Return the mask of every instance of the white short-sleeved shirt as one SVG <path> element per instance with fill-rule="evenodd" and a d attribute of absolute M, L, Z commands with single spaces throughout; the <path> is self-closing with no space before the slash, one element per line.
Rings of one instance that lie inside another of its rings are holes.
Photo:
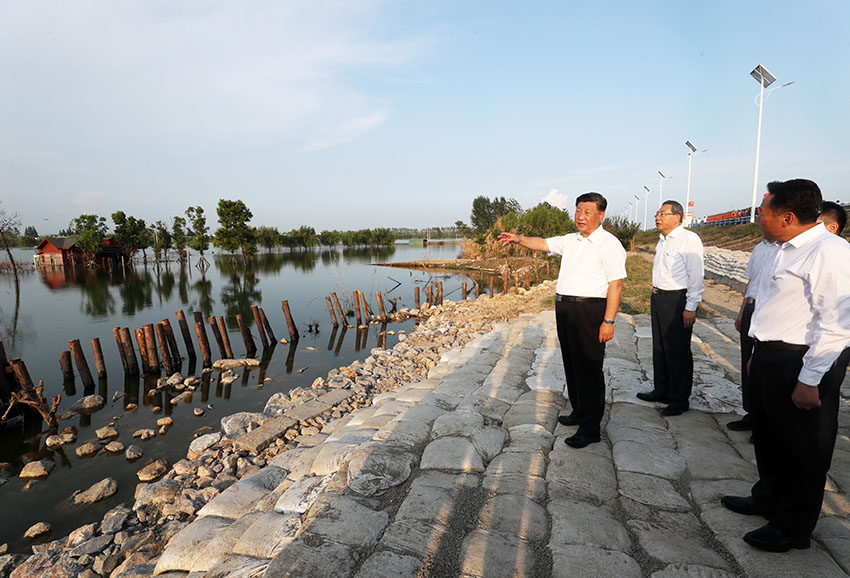
<path fill-rule="evenodd" d="M 760 287 L 763 287 L 765 272 L 771 270 L 779 248 L 778 244 L 768 241 L 765 239 L 756 245 L 752 252 L 746 268 L 743 275 L 749 280 L 746 291 L 745 298 L 755 299 L 759 293 Z"/>
<path fill-rule="evenodd" d="M 550 253 L 563 255 L 556 290 L 558 294 L 582 297 L 606 297 L 609 283 L 626 277 L 625 261 L 626 253 L 619 240 L 600 226 L 586 237 L 576 233 L 546 239 Z"/>
<path fill-rule="evenodd" d="M 661 234 L 657 245 L 653 263 L 652 283 L 653 287 L 663 290 L 677 290 L 686 289 L 686 300 L 685 311 L 695 311 L 704 291 L 704 278 L 703 247 L 700 237 L 695 233 L 679 225 L 666 235 Z"/>

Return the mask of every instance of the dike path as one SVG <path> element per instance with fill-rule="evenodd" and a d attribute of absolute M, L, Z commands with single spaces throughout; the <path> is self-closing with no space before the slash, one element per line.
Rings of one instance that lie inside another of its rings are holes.
<path fill-rule="evenodd" d="M 821 517 L 810 549 L 770 555 L 744 544 L 742 534 L 765 523 L 762 518 L 737 515 L 719 505 L 722 494 L 746 494 L 757 476 L 749 433 L 729 431 L 724 425 L 740 412 L 737 334 L 729 318 L 699 319 L 694 331 L 695 383 L 690 412 L 664 419 L 657 405 L 636 400 L 635 393 L 652 389 L 651 341 L 648 315 L 617 315 L 615 337 L 606 350 L 607 403 L 601 442 L 578 450 L 563 443 L 576 429 L 558 424 L 557 417 L 569 409 L 553 314 L 549 310 L 520 316 L 444 354 L 424 379 L 375 396 L 371 404 L 334 421 L 215 496 L 169 541 L 159 556 L 133 568 L 123 564 L 113 576 L 316 578 L 463 577 L 620 577 L 841 577 L 850 574 L 850 404 L 850 379 L 843 387 L 839 434 Z"/>

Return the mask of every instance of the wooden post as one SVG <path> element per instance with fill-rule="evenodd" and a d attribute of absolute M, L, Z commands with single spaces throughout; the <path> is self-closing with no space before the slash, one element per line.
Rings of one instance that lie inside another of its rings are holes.
<path fill-rule="evenodd" d="M 113 328 L 113 333 L 119 352 L 119 354 L 125 374 L 128 373 L 129 369 L 128 361 L 124 345 L 121 339 L 120 327 Z"/>
<path fill-rule="evenodd" d="M 194 323 L 201 323 L 201 330 L 204 335 L 204 340 L 209 344 L 205 327 L 205 321 L 201 312 L 195 310 L 193 313 Z"/>
<path fill-rule="evenodd" d="M 359 297 L 356 289 L 353 295 L 354 300 L 355 314 L 356 323 L 358 328 L 362 325 L 361 309 Z"/>
<path fill-rule="evenodd" d="M 290 341 L 298 341 L 299 335 L 292 317 L 288 302 L 287 300 L 282 300 L 282 309 L 285 316 L 286 322 L 290 336 Z"/>
<path fill-rule="evenodd" d="M 137 361 L 131 335 L 129 329 L 125 327 L 120 330 L 120 336 L 126 360 L 127 360 L 127 368 L 130 373 L 137 376 L 139 372 L 139 367 Z"/>
<path fill-rule="evenodd" d="M 420 293 L 420 289 L 417 285 L 414 288 L 414 304 L 416 309 L 419 309 L 421 306 Z"/>
<path fill-rule="evenodd" d="M 330 297 L 325 297 L 326 304 L 334 327 L 338 327 L 339 322 L 333 308 L 333 305 Z"/>
<path fill-rule="evenodd" d="M 216 320 L 215 316 L 210 316 L 208 319 L 209 324 L 213 333 L 214 338 L 217 344 L 220 354 L 221 358 L 227 358 L 225 347 Z"/>
<path fill-rule="evenodd" d="M 461 285 L 462 300 L 465 301 L 467 300 L 467 284 L 464 280 Z"/>
<path fill-rule="evenodd" d="M 259 312 L 268 337 L 271 345 L 277 344 L 277 340 L 263 308 L 259 307 Z"/>
<path fill-rule="evenodd" d="M 531 275 L 530 270 L 527 270 L 525 274 L 524 288 L 529 291 L 531 284 Z"/>
<path fill-rule="evenodd" d="M 347 319 L 341 307 L 338 297 L 335 292 L 331 292 L 331 297 L 338 313 L 339 313 L 339 317 L 340 321 L 343 326 L 348 326 Z"/>
<path fill-rule="evenodd" d="M 204 330 L 203 323 L 199 322 L 195 322 L 194 327 L 202 357 L 204 368 L 211 367 L 212 363 L 211 362 L 210 349 L 206 334 Z"/>
<path fill-rule="evenodd" d="M 11 403 L 16 403 L 30 407 L 39 412 L 48 426 L 54 428 L 57 424 L 55 413 L 61 399 L 61 395 L 54 395 L 51 399 L 51 408 L 47 407 L 47 400 L 42 396 L 43 388 L 43 381 L 37 388 L 33 386 L 32 380 L 23 361 L 16 359 L 8 363 L 18 385 L 16 389 L 11 392 Z M 77 348 L 82 352 L 77 339 Z M 6 412 L 11 408 L 11 404 Z"/>
<path fill-rule="evenodd" d="M 241 314 L 236 314 L 236 320 L 239 327 L 246 350 L 247 357 L 252 357 L 256 354 L 257 349 L 250 331 L 245 323 Z"/>
<path fill-rule="evenodd" d="M 364 318 L 367 323 L 375 316 L 368 303 L 363 292 L 357 289 L 357 293 L 359 294 L 363 308 Z"/>
<path fill-rule="evenodd" d="M 60 366 L 63 376 L 63 381 L 70 381 L 74 379 L 73 367 L 72 366 L 71 354 L 68 350 L 60 352 Z M 0 372 L 4 372 L 3 373 L 5 377 L 5 371 L 0 367 Z"/>
<path fill-rule="evenodd" d="M 387 318 L 381 292 L 379 291 L 375 291 L 377 306 L 379 310 L 379 319 L 383 322 L 385 322 Z"/>
<path fill-rule="evenodd" d="M 262 320 L 259 311 L 259 307 L 256 305 L 251 305 L 251 309 L 260 338 L 264 349 L 266 349 L 269 345 L 262 322 Z M 250 337 L 250 331 L 249 334 Z M 244 340 L 244 334 L 243 337 Z"/>
<path fill-rule="evenodd" d="M 234 357 L 229 336 L 227 329 L 225 320 L 223 316 L 219 316 L 217 320 L 218 326 L 221 336 L 222 341 L 224 345 L 226 354 L 229 359 L 233 359 Z"/>
<path fill-rule="evenodd" d="M 481 293 L 481 289 L 480 282 L 479 284 L 476 280 L 474 283 L 475 295 L 477 299 L 480 295 Z"/>
<path fill-rule="evenodd" d="M 93 352 L 97 372 L 99 377 L 103 378 L 108 376 L 107 374 L 104 362 L 103 354 L 99 338 L 91 338 L 90 342 Z"/>
<path fill-rule="evenodd" d="M 145 345 L 146 349 L 150 372 L 159 372 L 160 368 L 160 363 L 157 351 L 156 350 L 156 342 L 154 326 L 153 324 L 146 324 L 144 328 Z"/>
<path fill-rule="evenodd" d="M 195 359 L 196 355 L 184 311 L 182 309 L 175 312 L 187 352 L 189 360 Z"/>
<path fill-rule="evenodd" d="M 139 349 L 143 374 L 151 373 L 150 363 L 147 356 L 147 350 L 145 337 L 143 329 L 139 328 L 134 331 L 137 344 Z"/>
<path fill-rule="evenodd" d="M 161 323 L 165 332 L 168 346 L 171 355 L 173 367 L 179 367 L 182 363 L 182 358 L 179 351 L 173 329 L 168 319 L 163 319 Z"/>
<path fill-rule="evenodd" d="M 442 306 L 443 302 L 443 286 L 442 282 L 438 282 L 437 285 L 437 304 Z"/>
<path fill-rule="evenodd" d="M 431 306 L 435 306 L 433 287 L 433 285 L 429 284 L 426 287 L 426 297 L 428 302 Z"/>
<path fill-rule="evenodd" d="M 164 323 L 159 323 L 155 325 L 156 336 L 157 336 L 159 342 L 159 346 L 162 358 L 162 364 L 165 371 L 169 376 L 174 373 L 174 369 L 165 333 Z"/>
<path fill-rule="evenodd" d="M 489 289 L 489 293 L 492 298 L 495 294 L 494 292 L 495 288 L 494 279 L 496 278 L 493 276 L 490 277 Z"/>
<path fill-rule="evenodd" d="M 76 339 L 74 340 L 68 341 L 68 345 L 75 362 L 79 374 L 84 386 L 92 388 L 94 387 L 94 382 L 79 341 Z"/>
<path fill-rule="evenodd" d="M 509 285 L 509 278 L 508 271 L 506 270 L 503 275 L 503 293 L 508 293 Z"/>

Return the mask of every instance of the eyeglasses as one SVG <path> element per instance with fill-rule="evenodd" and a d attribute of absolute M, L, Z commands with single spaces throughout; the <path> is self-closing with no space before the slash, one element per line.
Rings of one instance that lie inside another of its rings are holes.
<path fill-rule="evenodd" d="M 658 211 L 660 212 L 656 212 L 654 216 L 657 217 L 662 217 L 672 215 L 676 214 L 675 213 L 669 212 L 664 212 Z"/>

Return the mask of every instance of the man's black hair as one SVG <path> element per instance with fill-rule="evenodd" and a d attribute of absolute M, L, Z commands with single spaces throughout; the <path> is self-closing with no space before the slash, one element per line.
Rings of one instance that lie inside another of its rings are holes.
<path fill-rule="evenodd" d="M 662 203 L 662 205 L 670 205 L 671 211 L 674 215 L 678 215 L 680 218 L 680 222 L 683 222 L 684 218 L 684 211 L 682 205 L 678 201 L 672 200 L 667 200 Z"/>
<path fill-rule="evenodd" d="M 596 192 L 589 192 L 581 195 L 576 198 L 576 207 L 578 207 L 578 204 L 584 202 L 595 202 L 599 211 L 604 212 L 607 207 L 607 201 L 604 196 Z"/>
<path fill-rule="evenodd" d="M 847 214 L 843 207 L 837 203 L 830 201 L 823 201 L 822 208 L 820 215 L 821 219 L 837 223 L 838 227 L 837 234 L 840 235 L 847 223 Z"/>
<path fill-rule="evenodd" d="M 772 197 L 770 204 L 773 214 L 793 212 L 800 224 L 810 224 L 815 222 L 821 211 L 823 201 L 820 189 L 817 184 L 810 180 L 804 179 L 795 179 L 782 182 L 776 181 L 768 183 L 767 188 Z"/>

